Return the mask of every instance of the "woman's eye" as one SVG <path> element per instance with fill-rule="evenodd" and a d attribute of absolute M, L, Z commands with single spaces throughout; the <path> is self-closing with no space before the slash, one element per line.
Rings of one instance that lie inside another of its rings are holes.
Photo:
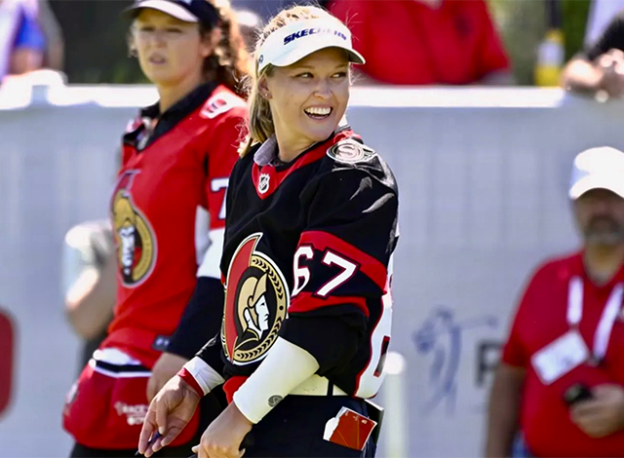
<path fill-rule="evenodd" d="M 333 75 L 333 77 L 337 79 L 344 78 L 348 77 L 347 76 L 347 72 L 339 72 Z"/>
<path fill-rule="evenodd" d="M 171 28 L 167 29 L 167 33 L 178 34 L 182 32 L 182 30 L 177 28 Z"/>
<path fill-rule="evenodd" d="M 307 72 L 296 75 L 298 78 L 302 78 L 306 79 L 314 77 L 313 76 L 311 73 Z"/>

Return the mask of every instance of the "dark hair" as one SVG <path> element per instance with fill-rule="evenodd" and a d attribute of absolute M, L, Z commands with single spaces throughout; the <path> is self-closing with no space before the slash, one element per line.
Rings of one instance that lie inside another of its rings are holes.
<path fill-rule="evenodd" d="M 219 13 L 219 26 L 221 33 L 221 38 L 212 54 L 205 59 L 203 68 L 205 79 L 224 85 L 239 95 L 245 95 L 240 83 L 248 74 L 250 66 L 249 56 L 242 36 L 240 32 L 237 19 L 229 0 L 205 0 L 213 5 Z M 203 37 L 213 31 L 201 24 L 200 32 Z"/>
<path fill-rule="evenodd" d="M 245 92 L 242 87 L 241 81 L 249 74 L 250 64 L 249 54 L 238 26 L 238 22 L 230 4 L 230 0 L 203 0 L 213 5 L 219 14 L 218 27 L 221 33 L 221 37 L 212 54 L 205 59 L 203 65 L 203 74 L 206 81 L 213 81 L 222 84 L 241 96 L 245 96 Z M 216 28 L 210 25 L 199 23 L 200 36 L 204 38 Z M 136 56 L 136 49 L 131 31 L 129 31 L 127 38 L 130 56 Z"/>

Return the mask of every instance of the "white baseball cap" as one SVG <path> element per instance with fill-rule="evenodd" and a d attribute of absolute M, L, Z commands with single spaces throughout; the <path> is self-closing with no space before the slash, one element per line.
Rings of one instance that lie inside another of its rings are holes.
<path fill-rule="evenodd" d="M 136 14 L 142 9 L 155 9 L 185 22 L 196 23 L 202 23 L 212 28 L 219 22 L 219 14 L 215 7 L 209 2 L 205 0 L 138 0 L 125 10 L 127 13 Z"/>
<path fill-rule="evenodd" d="M 298 21 L 290 23 L 276 30 L 269 35 L 261 46 L 258 53 L 258 74 L 269 64 L 280 67 L 288 66 L 315 52 L 326 48 L 335 47 L 343 49 L 348 53 L 350 61 L 359 64 L 365 64 L 363 56 L 354 49 L 352 43 L 352 35 L 349 29 L 336 18 L 329 16 L 321 18 Z"/>
<path fill-rule="evenodd" d="M 574 160 L 569 198 L 573 199 L 577 199 L 586 192 L 593 189 L 605 189 L 614 192 L 624 199 L 624 152 L 611 147 L 599 147 L 589 149 L 578 154 Z"/>

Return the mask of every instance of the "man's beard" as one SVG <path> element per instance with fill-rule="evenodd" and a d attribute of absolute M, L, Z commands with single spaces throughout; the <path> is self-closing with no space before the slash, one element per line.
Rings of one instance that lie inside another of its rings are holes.
<path fill-rule="evenodd" d="M 584 229 L 584 237 L 587 244 L 595 245 L 610 246 L 624 243 L 624 226 L 612 218 L 604 216 L 592 218 Z"/>

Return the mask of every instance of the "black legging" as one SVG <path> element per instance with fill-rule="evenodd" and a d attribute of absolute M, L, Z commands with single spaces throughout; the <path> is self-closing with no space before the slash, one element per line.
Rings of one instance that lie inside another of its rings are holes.
<path fill-rule="evenodd" d="M 153 455 L 154 457 L 165 458 L 186 458 L 192 455 L 191 447 L 200 443 L 201 436 L 210 423 L 212 422 L 227 405 L 225 396 L 221 388 L 217 388 L 207 395 L 203 397 L 200 403 L 200 415 L 199 426 L 196 434 L 193 439 L 184 445 L 173 447 L 166 447 Z M 134 458 L 136 449 L 128 450 L 114 450 L 96 449 L 75 443 L 69 458 Z"/>

